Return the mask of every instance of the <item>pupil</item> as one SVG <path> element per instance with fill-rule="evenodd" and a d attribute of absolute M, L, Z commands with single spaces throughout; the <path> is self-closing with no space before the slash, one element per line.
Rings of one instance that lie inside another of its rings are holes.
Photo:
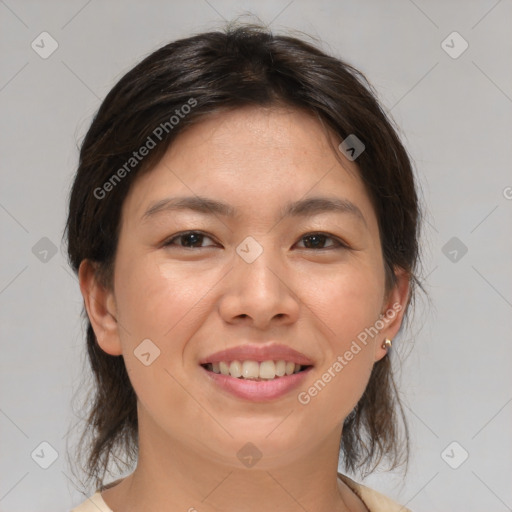
<path fill-rule="evenodd" d="M 192 246 L 196 244 L 201 240 L 203 235 L 193 233 L 189 233 L 191 234 L 184 235 L 182 239 L 184 243 L 182 244 L 187 247 L 188 247 Z"/>
<path fill-rule="evenodd" d="M 310 235 L 304 238 L 304 240 L 313 240 L 313 244 L 309 244 L 313 246 L 313 247 L 317 247 L 323 243 L 321 242 L 325 242 L 325 235 Z M 308 243 L 305 243 L 306 247 L 308 246 Z"/>

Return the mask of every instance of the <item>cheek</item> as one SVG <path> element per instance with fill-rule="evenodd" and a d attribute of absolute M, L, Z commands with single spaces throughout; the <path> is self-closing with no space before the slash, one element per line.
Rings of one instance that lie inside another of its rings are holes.
<path fill-rule="evenodd" d="M 300 279 L 301 297 L 326 326 L 333 344 L 342 349 L 348 341 L 354 338 L 366 328 L 374 324 L 379 317 L 384 291 L 384 284 L 383 273 L 376 264 L 368 264 L 352 265 L 346 264 L 335 270 L 330 270 L 324 273 L 305 273 Z"/>
<path fill-rule="evenodd" d="M 208 305 L 204 294 L 218 279 L 211 278 L 192 269 L 155 261 L 151 256 L 135 256 L 116 262 L 116 294 L 118 315 L 123 327 L 119 331 L 123 348 L 123 357 L 129 377 L 138 399 L 145 411 L 158 417 L 163 403 L 172 404 L 186 415 L 197 416 L 197 407 L 185 390 L 188 374 L 181 369 L 183 353 L 188 341 L 203 323 L 204 315 L 200 310 Z M 172 429 L 177 430 L 181 428 L 179 424 L 173 424 Z M 143 353 L 150 353 L 144 363 Z M 166 418 L 170 423 L 166 426 L 171 428 L 172 418 Z"/>
<path fill-rule="evenodd" d="M 170 348 L 165 346 L 169 339 L 179 341 L 179 337 L 170 335 L 173 330 L 181 330 L 198 316 L 192 313 L 195 308 L 201 308 L 200 298 L 204 295 L 206 283 L 201 273 L 191 271 L 191 268 L 179 268 L 173 265 L 158 263 L 150 255 L 119 263 L 116 281 L 116 293 L 118 313 L 130 334 L 131 344 L 139 339 L 149 338 L 154 340 L 162 348 L 175 350 L 179 348 L 174 342 Z"/>
<path fill-rule="evenodd" d="M 308 306 L 320 322 L 316 322 L 324 335 L 324 355 L 320 366 L 317 370 L 317 379 L 310 388 L 302 390 L 304 394 L 299 398 L 299 403 L 310 406 L 318 411 L 314 414 L 330 417 L 333 422 L 343 420 L 358 402 L 368 382 L 374 364 L 375 344 L 380 342 L 380 338 L 372 328 L 379 318 L 384 290 L 384 282 L 377 266 L 357 266 L 353 265 L 332 273 L 328 276 L 310 276 L 303 281 L 303 293 L 308 290 Z"/>

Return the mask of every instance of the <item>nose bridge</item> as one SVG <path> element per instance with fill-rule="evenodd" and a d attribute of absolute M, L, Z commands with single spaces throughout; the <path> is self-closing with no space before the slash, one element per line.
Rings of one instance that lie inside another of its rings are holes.
<path fill-rule="evenodd" d="M 270 243 L 271 237 L 259 237 L 259 241 L 252 237 L 248 237 L 238 245 L 236 249 L 237 256 L 235 259 L 235 269 L 236 278 L 242 287 L 251 289 L 255 297 L 262 293 L 262 298 L 269 299 L 276 295 L 280 295 L 282 283 L 279 277 L 279 273 L 282 272 L 283 267 L 280 260 L 280 254 Z"/>
<path fill-rule="evenodd" d="M 222 303 L 221 311 L 226 320 L 232 320 L 236 317 L 251 317 L 255 324 L 263 325 L 275 318 L 286 317 L 290 320 L 295 320 L 298 312 L 298 306 L 296 297 L 287 281 L 285 266 L 281 260 L 280 252 L 268 245 L 269 236 L 266 240 L 261 236 L 262 244 L 253 237 L 248 237 L 237 246 L 233 269 L 229 277 L 229 282 Z"/>

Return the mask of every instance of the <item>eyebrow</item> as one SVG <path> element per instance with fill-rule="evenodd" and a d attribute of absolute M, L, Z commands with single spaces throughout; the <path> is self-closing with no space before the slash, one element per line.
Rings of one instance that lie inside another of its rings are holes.
<path fill-rule="evenodd" d="M 149 218 L 160 212 L 168 211 L 191 210 L 200 213 L 210 215 L 219 215 L 232 218 L 237 216 L 237 210 L 230 205 L 210 198 L 198 196 L 183 196 L 181 197 L 171 197 L 160 200 L 152 204 L 142 216 L 142 220 Z M 331 213 L 329 212 L 348 214 L 352 215 L 360 220 L 367 226 L 366 220 L 361 211 L 356 205 L 347 199 L 335 197 L 312 197 L 289 203 L 281 210 L 281 217 L 305 217 L 323 213 Z"/>

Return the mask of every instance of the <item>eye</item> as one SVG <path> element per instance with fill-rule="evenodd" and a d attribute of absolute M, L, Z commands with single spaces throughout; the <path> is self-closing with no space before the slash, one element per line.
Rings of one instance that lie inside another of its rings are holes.
<path fill-rule="evenodd" d="M 301 237 L 301 241 L 305 241 L 305 249 L 328 249 L 345 248 L 349 246 L 337 238 L 327 234 L 321 233 L 309 233 Z M 324 245 L 327 240 L 329 240 L 335 244 L 332 243 L 326 247 Z"/>
<path fill-rule="evenodd" d="M 214 245 L 203 246 L 200 244 L 206 239 L 212 240 L 213 239 L 199 231 L 191 231 L 178 234 L 167 240 L 163 245 L 164 247 L 171 246 L 175 246 L 183 248 L 198 248 L 211 247 Z M 182 243 L 175 244 L 174 242 L 180 239 Z"/>
<path fill-rule="evenodd" d="M 310 233 L 306 234 L 301 237 L 301 242 L 304 242 L 304 246 L 299 248 L 323 250 L 342 248 L 349 249 L 348 245 L 343 242 L 336 237 L 325 233 L 318 232 L 316 233 Z M 207 245 L 203 245 L 204 239 L 212 241 L 214 239 L 199 231 L 189 231 L 174 235 L 174 236 L 163 243 L 163 247 L 175 246 L 181 248 L 203 248 L 212 247 L 216 244 Z M 327 245 L 325 244 L 329 241 L 331 242 Z"/>

